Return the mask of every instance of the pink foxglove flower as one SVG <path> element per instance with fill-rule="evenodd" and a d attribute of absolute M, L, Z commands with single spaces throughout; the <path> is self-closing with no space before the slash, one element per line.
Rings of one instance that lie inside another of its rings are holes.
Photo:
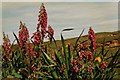
<path fill-rule="evenodd" d="M 76 65 L 78 63 L 77 60 L 73 60 L 71 63 L 72 65 Z"/>
<path fill-rule="evenodd" d="M 48 34 L 48 38 L 50 39 L 52 35 L 53 36 L 54 35 L 54 31 L 50 25 L 48 26 L 48 31 L 50 34 Z M 51 35 L 50 34 L 51 34 Z"/>
<path fill-rule="evenodd" d="M 95 34 L 92 28 L 90 27 L 88 34 L 88 37 L 91 41 L 91 46 L 89 47 L 93 47 L 92 48 L 95 52 L 96 48 L 96 45 Z"/>
<path fill-rule="evenodd" d="M 79 55 L 80 55 L 79 58 L 81 60 L 84 58 L 82 57 L 86 57 L 85 51 L 83 50 L 82 50 Z"/>
<path fill-rule="evenodd" d="M 33 33 L 34 43 L 37 45 L 39 45 L 41 41 L 41 37 L 42 37 L 41 33 L 38 29 L 37 32 Z"/>
<path fill-rule="evenodd" d="M 93 54 L 93 53 L 89 51 L 88 54 L 88 60 L 92 60 Z"/>
<path fill-rule="evenodd" d="M 47 15 L 45 7 L 43 3 L 41 4 L 43 5 L 41 5 L 38 17 L 38 21 L 39 21 L 37 25 L 37 31 L 40 27 L 41 29 L 42 35 L 45 35 L 46 33 L 47 21 Z"/>
<path fill-rule="evenodd" d="M 30 40 L 26 45 L 26 52 L 28 55 L 29 53 L 31 58 L 36 57 L 37 52 L 35 50 L 33 46 L 34 45 L 30 43 Z"/>
<path fill-rule="evenodd" d="M 4 32 L 3 33 L 3 47 L 5 54 L 1 57 L 5 57 L 3 56 L 6 55 L 6 62 L 10 57 L 11 52 L 12 54 L 12 49 L 10 41 L 8 35 L 6 36 Z"/>
<path fill-rule="evenodd" d="M 19 35 L 19 39 L 20 47 L 23 48 L 26 43 L 29 39 L 29 33 L 27 27 L 23 24 L 22 24 L 21 20 L 20 22 Z"/>
<path fill-rule="evenodd" d="M 107 65 L 106 61 L 105 63 L 104 61 L 103 63 L 101 63 L 99 67 L 103 70 L 106 69 Z"/>
<path fill-rule="evenodd" d="M 80 72 L 79 71 L 78 67 L 77 66 L 77 65 L 73 67 L 73 71 L 76 73 Z"/>

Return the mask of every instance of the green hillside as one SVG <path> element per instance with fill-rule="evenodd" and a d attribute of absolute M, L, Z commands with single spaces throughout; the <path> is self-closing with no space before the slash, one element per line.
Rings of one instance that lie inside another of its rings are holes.
<path fill-rule="evenodd" d="M 96 36 L 96 41 L 98 45 L 98 46 L 103 43 L 110 42 L 111 42 L 110 46 L 111 44 L 112 46 L 112 42 L 115 40 L 115 41 L 119 41 L 117 43 L 119 47 L 120 45 L 120 31 L 116 31 L 114 32 L 100 32 L 95 34 Z M 73 45 L 77 39 L 77 36 L 76 38 L 72 38 L 68 39 L 65 40 L 66 44 L 71 43 L 69 44 Z M 82 42 L 88 39 L 87 35 L 83 35 L 79 40 L 79 42 Z M 57 45 L 61 45 L 61 41 L 60 40 L 56 40 Z M 45 44 L 47 43 L 49 42 L 45 42 Z M 113 44 L 113 46 L 114 46 L 114 45 Z"/>

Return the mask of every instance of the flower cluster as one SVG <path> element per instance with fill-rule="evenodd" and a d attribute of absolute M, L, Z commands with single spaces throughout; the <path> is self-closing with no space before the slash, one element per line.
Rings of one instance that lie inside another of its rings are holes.
<path fill-rule="evenodd" d="M 47 29 L 46 31 L 47 25 L 47 13 L 44 5 L 42 2 L 42 5 L 41 5 L 38 17 L 38 21 L 39 21 L 37 25 L 37 30 L 34 34 L 33 32 L 34 43 L 37 45 L 40 45 L 38 44 L 43 43 L 44 38 L 46 38 L 47 36 L 45 36 L 46 34 Z M 53 36 L 54 35 L 54 31 L 50 25 L 48 27 L 48 32 Z M 48 33 L 48 37 L 50 39 L 51 37 Z"/>
<path fill-rule="evenodd" d="M 80 45 L 81 49 L 84 50 L 85 50 L 87 46 L 86 47 L 86 42 L 82 42 Z"/>
<path fill-rule="evenodd" d="M 29 39 L 29 33 L 27 28 L 24 23 L 23 25 L 21 21 L 20 21 L 19 34 L 19 39 L 20 47 L 23 48 L 26 43 Z"/>
<path fill-rule="evenodd" d="M 66 67 L 66 66 L 67 65 L 63 64 L 60 70 L 60 73 L 64 73 L 63 72 Z"/>
<path fill-rule="evenodd" d="M 107 62 L 102 62 L 99 67 L 103 70 L 105 70 L 107 66 Z"/>
<path fill-rule="evenodd" d="M 83 49 L 80 53 L 79 51 L 80 54 L 79 59 L 82 60 L 83 58 L 83 57 L 87 56 L 85 55 L 85 51 Z"/>
<path fill-rule="evenodd" d="M 95 34 L 92 28 L 90 27 L 88 34 L 88 37 L 91 41 L 91 46 L 90 46 L 95 52 L 96 49 L 96 45 Z"/>
<path fill-rule="evenodd" d="M 90 60 L 91 61 L 93 57 L 93 53 L 89 51 L 88 54 L 88 60 Z"/>
<path fill-rule="evenodd" d="M 38 29 L 37 32 L 33 33 L 34 43 L 37 45 L 39 45 L 41 41 L 41 36 L 42 36 L 40 31 Z"/>
<path fill-rule="evenodd" d="M 12 51 L 12 49 L 10 41 L 8 35 L 6 36 L 4 32 L 3 33 L 3 47 L 6 57 L 6 62 L 10 57 L 10 55 Z M 4 55 L 3 56 L 4 58 Z"/>
<path fill-rule="evenodd" d="M 36 57 L 37 52 L 35 50 L 33 46 L 34 45 L 30 43 L 30 40 L 26 45 L 26 50 L 27 56 L 29 53 L 31 58 Z"/>
<path fill-rule="evenodd" d="M 50 25 L 48 27 L 48 32 L 51 34 L 48 34 L 48 38 L 50 39 L 52 35 L 53 36 L 54 35 L 54 31 Z"/>
<path fill-rule="evenodd" d="M 78 66 L 77 65 L 73 67 L 73 71 L 76 73 L 80 72 L 79 71 Z"/>
<path fill-rule="evenodd" d="M 40 13 L 38 16 L 38 21 L 39 21 L 37 25 L 38 25 L 37 30 L 40 28 L 41 28 L 41 31 L 44 36 L 46 33 L 47 21 L 47 15 L 45 7 L 43 3 L 41 4 L 43 5 L 41 5 L 39 13 Z"/>

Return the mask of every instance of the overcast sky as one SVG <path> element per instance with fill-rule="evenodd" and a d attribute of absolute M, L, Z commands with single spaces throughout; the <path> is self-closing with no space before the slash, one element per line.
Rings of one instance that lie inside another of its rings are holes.
<path fill-rule="evenodd" d="M 79 35 L 83 28 L 85 28 L 85 30 L 84 34 L 87 34 L 88 32 L 89 27 L 92 26 L 96 33 L 97 32 L 102 32 L 117 31 L 118 29 L 118 3 L 116 2 L 73 2 L 71 3 L 67 2 L 57 3 L 47 2 L 49 3 L 44 3 L 47 11 L 48 17 L 48 25 L 51 25 L 53 28 L 55 32 L 54 38 L 55 37 L 56 39 L 60 39 L 60 34 L 62 30 L 62 29 L 67 28 L 71 28 L 71 27 L 75 29 L 74 31 L 68 32 L 63 33 L 65 38 L 70 38 L 79 36 Z M 10 36 L 10 40 L 13 41 L 14 39 L 12 32 L 18 33 L 19 24 L 20 20 L 24 22 L 28 28 L 31 35 L 34 31 L 35 32 L 37 25 L 37 18 L 39 10 L 39 8 L 41 5 L 41 3 L 31 3 L 27 2 L 25 3 L 21 2 L 13 3 L 7 2 L 9 3 L 2 3 L 2 30 Z"/>
<path fill-rule="evenodd" d="M 120 0 L 0 0 L 3 2 L 118 2 Z"/>

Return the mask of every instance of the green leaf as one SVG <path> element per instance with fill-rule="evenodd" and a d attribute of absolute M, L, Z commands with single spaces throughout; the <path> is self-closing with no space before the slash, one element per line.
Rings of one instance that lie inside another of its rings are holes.
<path fill-rule="evenodd" d="M 47 66 L 41 66 L 43 67 L 47 67 L 45 68 L 49 67 L 47 68 L 51 67 L 55 67 L 55 65 L 51 65 Z"/>
<path fill-rule="evenodd" d="M 16 39 L 19 46 L 20 46 L 19 40 L 14 32 L 13 33 L 13 34 L 15 38 Z"/>
<path fill-rule="evenodd" d="M 50 41 L 52 44 L 52 39 L 54 39 L 53 40 L 55 44 L 57 50 L 57 44 L 55 38 L 52 36 L 54 35 L 52 35 L 47 31 L 46 31 L 51 37 L 52 38 L 51 40 Z"/>
<path fill-rule="evenodd" d="M 31 39 L 30 39 L 33 45 L 35 46 L 35 44 L 33 40 Z"/>
<path fill-rule="evenodd" d="M 84 31 L 84 28 L 81 33 L 77 39 L 75 43 L 74 50 L 76 49 L 77 45 L 78 42 L 82 35 Z"/>
<path fill-rule="evenodd" d="M 59 79 L 58 78 L 56 71 L 53 71 L 52 74 L 55 79 Z"/>
<path fill-rule="evenodd" d="M 51 58 L 43 51 L 42 52 L 44 57 L 49 64 L 55 64 Z"/>
<path fill-rule="evenodd" d="M 66 78 L 68 78 L 69 66 L 68 58 L 69 56 L 67 51 L 66 50 L 65 42 L 63 37 L 61 32 L 61 40 L 64 52 L 65 60 L 66 68 L 65 72 L 66 76 Z"/>
<path fill-rule="evenodd" d="M 50 75 L 46 72 L 43 72 L 37 71 L 36 74 L 41 76 L 39 77 L 38 78 L 42 77 L 40 78 L 47 78 L 47 79 L 50 78 L 54 78 L 52 76 L 48 76 Z M 45 79 L 45 80 L 46 80 L 46 79 Z"/>
<path fill-rule="evenodd" d="M 102 52 L 102 55 L 104 55 L 105 47 L 104 49 L 105 45 L 104 47 L 105 43 L 105 37 L 103 40 Z"/>
<path fill-rule="evenodd" d="M 102 56 L 106 56 L 109 51 L 108 49 L 105 54 Z"/>
<path fill-rule="evenodd" d="M 68 49 L 69 57 L 69 61 L 71 58 L 71 54 L 70 45 L 68 43 Z"/>
<path fill-rule="evenodd" d="M 43 54 L 42 53 L 42 57 L 44 62 L 43 63 L 45 62 L 47 65 L 51 65 L 50 64 Z"/>
<path fill-rule="evenodd" d="M 55 53 L 56 63 L 57 61 L 59 67 L 59 64 L 62 68 L 62 64 L 60 59 L 60 55 L 56 52 Z"/>
<path fill-rule="evenodd" d="M 68 55 L 69 53 L 68 57 L 69 67 L 70 69 L 71 58 L 71 54 L 70 45 L 68 43 Z"/>
<path fill-rule="evenodd" d="M 63 31 L 70 31 L 75 29 L 73 28 L 68 28 L 66 29 L 61 30 Z"/>
<path fill-rule="evenodd" d="M 109 80 L 113 80 L 113 79 L 115 75 L 116 71 L 113 71 L 111 75 Z"/>
<path fill-rule="evenodd" d="M 22 78 L 22 75 L 21 75 L 17 73 L 16 72 L 14 68 L 12 71 L 12 75 L 13 75 L 17 78 Z"/>
<path fill-rule="evenodd" d="M 112 56 L 112 59 L 108 65 L 108 67 L 110 67 L 114 64 L 112 63 L 117 59 L 118 59 L 119 56 L 120 58 L 120 47 L 117 52 L 116 52 L 114 56 Z"/>
<path fill-rule="evenodd" d="M 44 73 L 39 71 L 40 72 L 36 72 L 37 75 L 45 76 L 45 74 Z"/>
<path fill-rule="evenodd" d="M 11 48 L 13 49 L 15 40 L 12 42 Z"/>
<path fill-rule="evenodd" d="M 21 75 L 17 73 L 15 75 L 16 78 L 22 78 L 22 75 Z"/>

